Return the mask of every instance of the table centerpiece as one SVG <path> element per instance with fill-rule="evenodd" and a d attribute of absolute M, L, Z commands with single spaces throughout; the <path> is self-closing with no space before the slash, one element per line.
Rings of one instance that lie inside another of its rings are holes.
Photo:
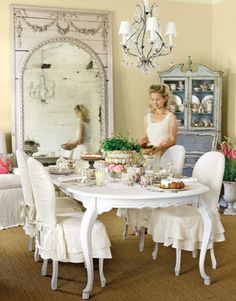
<path fill-rule="evenodd" d="M 116 136 L 118 137 L 109 138 L 105 139 L 102 143 L 102 149 L 105 154 L 106 154 L 105 159 L 106 163 L 111 164 L 133 164 L 137 155 L 141 151 L 141 147 L 137 140 L 127 137 L 120 135 Z"/>

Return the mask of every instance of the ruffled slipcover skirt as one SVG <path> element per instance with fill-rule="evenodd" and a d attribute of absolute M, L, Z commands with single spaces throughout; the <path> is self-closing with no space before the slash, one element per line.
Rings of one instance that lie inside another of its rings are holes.
<path fill-rule="evenodd" d="M 62 217 L 64 216 L 57 217 L 57 222 L 56 226 L 52 227 L 42 227 L 41 230 L 39 225 L 40 234 L 38 238 L 36 243 L 36 247 L 38 247 L 40 256 L 44 259 L 51 259 L 59 261 L 77 263 L 84 262 L 84 258 L 81 246 L 80 235 L 81 224 L 83 213 L 81 213 L 80 216 L 72 217 Z M 92 258 L 112 258 L 110 247 L 111 246 L 110 241 L 105 228 L 104 224 L 97 220 L 94 224 L 92 231 Z"/>
<path fill-rule="evenodd" d="M 148 227 L 148 234 L 152 235 L 153 241 L 158 243 L 162 243 L 166 246 L 172 246 L 173 248 L 190 251 L 201 248 L 201 243 L 203 239 L 204 226 L 202 218 L 200 214 L 197 209 L 191 206 L 184 205 L 182 206 L 172 206 L 167 208 L 163 208 L 153 209 Z M 224 233 L 224 229 L 222 224 L 220 220 L 220 216 L 217 210 L 212 215 L 212 232 L 210 242 L 208 248 L 212 248 L 212 242 L 220 242 L 225 240 Z"/>

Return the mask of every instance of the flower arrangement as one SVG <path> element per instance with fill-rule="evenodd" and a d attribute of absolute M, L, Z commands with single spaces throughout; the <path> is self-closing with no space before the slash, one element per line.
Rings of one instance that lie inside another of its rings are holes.
<path fill-rule="evenodd" d="M 122 174 L 125 170 L 125 167 L 121 164 L 110 164 L 107 169 L 109 174 L 114 181 L 115 181 L 120 178 L 121 178 Z"/>
<path fill-rule="evenodd" d="M 236 180 L 236 144 L 234 141 L 227 137 L 223 137 L 225 138 L 224 142 L 223 140 L 219 146 L 220 153 L 221 151 L 225 157 L 225 168 L 223 181 L 231 181 L 235 182 Z"/>
<path fill-rule="evenodd" d="M 32 139 L 26 138 L 28 139 L 24 141 L 24 149 L 25 153 L 31 156 L 34 153 L 38 151 L 38 147 L 41 145 L 39 143 Z"/>

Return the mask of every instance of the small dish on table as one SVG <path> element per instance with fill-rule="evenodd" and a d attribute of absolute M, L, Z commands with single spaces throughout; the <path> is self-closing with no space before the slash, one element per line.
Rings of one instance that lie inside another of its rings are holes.
<path fill-rule="evenodd" d="M 51 174 L 64 175 L 73 174 L 74 172 L 74 170 L 72 169 L 64 169 L 60 168 L 57 166 L 49 166 L 48 169 L 49 173 Z"/>

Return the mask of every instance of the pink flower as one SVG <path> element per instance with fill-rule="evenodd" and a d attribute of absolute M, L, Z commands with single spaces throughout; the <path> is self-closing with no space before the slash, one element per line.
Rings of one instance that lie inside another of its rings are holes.
<path fill-rule="evenodd" d="M 114 172 L 114 167 L 117 165 L 113 164 L 110 164 L 108 167 L 108 172 Z"/>
<path fill-rule="evenodd" d="M 236 150 L 234 149 L 230 149 L 232 150 L 229 150 L 227 155 L 229 159 L 235 159 L 236 157 Z"/>
<path fill-rule="evenodd" d="M 236 159 L 236 149 L 233 149 L 232 152 L 232 159 Z"/>
<path fill-rule="evenodd" d="M 124 170 L 124 169 L 123 165 L 115 165 L 113 169 L 114 172 L 119 173 L 123 172 Z"/>
<path fill-rule="evenodd" d="M 124 166 L 120 164 L 110 164 L 108 167 L 108 172 L 113 173 L 111 172 L 116 173 L 120 173 L 124 171 Z"/>
<path fill-rule="evenodd" d="M 220 147 L 220 151 L 225 155 L 223 156 L 227 156 L 228 152 L 228 147 L 226 143 L 224 141 L 223 143 L 221 143 Z"/>

